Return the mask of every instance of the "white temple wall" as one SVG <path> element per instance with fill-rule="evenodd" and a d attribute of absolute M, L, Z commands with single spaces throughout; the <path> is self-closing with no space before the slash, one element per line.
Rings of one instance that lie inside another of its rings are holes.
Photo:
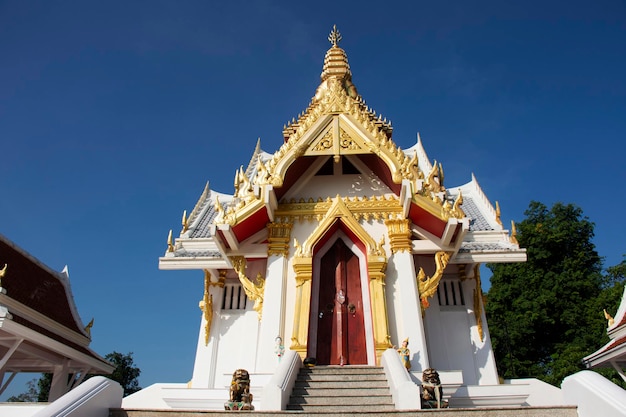
<path fill-rule="evenodd" d="M 257 356 L 257 372 L 273 372 L 278 364 L 278 357 L 276 351 L 276 338 L 280 337 L 285 345 L 285 336 L 283 331 L 285 318 L 284 312 L 286 289 L 287 268 L 288 264 L 285 258 L 281 255 L 271 255 L 267 261 L 267 267 L 262 320 L 260 324 L 259 346 L 256 352 Z"/>
<path fill-rule="evenodd" d="M 227 312 L 223 311 L 219 331 L 215 336 L 219 338 L 219 347 L 214 369 L 215 375 L 215 380 L 213 388 L 229 388 L 233 372 L 237 369 L 243 368 L 251 372 L 256 372 L 256 356 L 254 353 L 258 348 L 259 321 L 257 313 L 251 307 L 252 303 L 248 302 L 249 306 L 245 311 L 237 312 Z"/>
<path fill-rule="evenodd" d="M 499 378 L 494 354 L 492 348 L 482 296 L 479 300 L 480 305 L 483 334 L 483 340 L 481 341 L 475 314 L 473 308 L 473 300 L 471 305 L 472 307 L 470 321 L 472 325 L 471 332 L 471 341 L 474 353 L 474 359 L 476 363 L 478 385 L 495 385 L 499 384 Z M 465 280 L 466 293 L 473 295 L 476 288 L 476 279 Z"/>
<path fill-rule="evenodd" d="M 427 341 L 430 354 L 431 366 L 439 370 L 447 371 L 462 370 L 464 384 L 471 385 L 491 385 L 498 384 L 498 378 L 484 314 L 484 309 L 481 304 L 481 313 L 483 329 L 483 338 L 481 342 L 476 318 L 474 312 L 474 291 L 476 287 L 476 281 L 470 278 L 461 281 L 456 265 L 450 265 L 447 272 L 440 282 L 437 295 L 430 300 L 430 305 L 425 314 Z"/>

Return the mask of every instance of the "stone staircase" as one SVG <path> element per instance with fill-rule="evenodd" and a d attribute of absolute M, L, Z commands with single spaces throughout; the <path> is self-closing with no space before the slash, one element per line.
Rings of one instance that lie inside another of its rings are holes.
<path fill-rule="evenodd" d="M 286 410 L 295 410 L 309 412 L 335 412 L 382 413 L 391 411 L 395 409 L 383 367 L 355 366 L 318 366 L 313 368 L 302 368 L 299 373 Z"/>
<path fill-rule="evenodd" d="M 108 417 L 230 417 L 242 413 L 247 417 L 349 417 L 359 413 L 364 417 L 430 417 L 436 413 L 438 417 L 578 417 L 576 406 L 533 407 L 462 408 L 453 408 L 437 410 L 417 410 L 403 411 L 395 410 L 385 373 L 382 367 L 356 366 L 318 366 L 313 368 L 302 368 L 298 375 L 286 411 L 242 411 L 166 410 L 151 410 L 111 409 Z"/>

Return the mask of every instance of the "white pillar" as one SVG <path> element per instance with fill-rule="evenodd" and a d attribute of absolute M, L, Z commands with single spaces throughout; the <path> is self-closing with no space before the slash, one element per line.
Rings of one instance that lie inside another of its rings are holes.
<path fill-rule="evenodd" d="M 67 382 L 69 377 L 69 372 L 68 365 L 69 359 L 65 358 L 62 365 L 55 366 L 48 397 L 48 402 L 52 402 L 64 395 L 68 390 L 68 386 Z"/>
<path fill-rule="evenodd" d="M 395 270 L 397 286 L 397 290 L 395 294 L 395 309 L 398 337 L 401 340 L 393 341 L 398 347 L 405 338 L 409 338 L 409 348 L 411 352 L 411 370 L 420 372 L 429 367 L 429 362 L 419 294 L 417 285 L 415 268 L 412 255 L 407 251 L 398 251 L 391 256 L 387 271 L 388 276 L 392 271 L 390 269 Z"/>
<path fill-rule="evenodd" d="M 269 255 L 267 262 L 266 280 L 264 294 L 262 319 L 260 328 L 256 362 L 257 366 L 256 372 L 273 372 L 279 363 L 278 358 L 275 352 L 275 341 L 276 337 L 280 336 L 285 346 L 284 323 L 287 268 L 287 259 L 281 254 Z"/>

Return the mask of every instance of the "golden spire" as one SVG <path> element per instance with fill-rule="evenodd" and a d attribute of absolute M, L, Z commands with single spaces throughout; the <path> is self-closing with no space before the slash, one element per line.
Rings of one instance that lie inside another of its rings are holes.
<path fill-rule="evenodd" d="M 329 42 L 335 47 L 337 47 L 339 42 L 343 39 L 339 31 L 337 30 L 336 25 L 333 25 L 333 29 L 329 35 L 328 38 Z"/>
<path fill-rule="evenodd" d="M 608 322 L 608 327 L 613 326 L 614 324 L 614 319 L 605 309 L 603 310 L 605 318 Z"/>
<path fill-rule="evenodd" d="M 327 40 L 331 41 L 332 47 L 327 52 L 324 61 L 323 70 L 321 76 L 322 83 L 330 78 L 337 78 L 349 81 L 351 80 L 351 73 L 346 54 L 344 50 L 337 45 L 342 38 L 335 25 Z"/>

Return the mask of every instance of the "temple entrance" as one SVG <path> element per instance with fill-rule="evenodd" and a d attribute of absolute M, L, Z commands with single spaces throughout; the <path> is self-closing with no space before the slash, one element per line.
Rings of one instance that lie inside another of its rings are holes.
<path fill-rule="evenodd" d="M 337 239 L 330 249 L 322 256 L 320 264 L 317 327 L 316 359 L 319 365 L 346 365 L 367 364 L 367 358 L 361 281 L 359 265 L 359 259 L 346 245 L 342 239 Z"/>

